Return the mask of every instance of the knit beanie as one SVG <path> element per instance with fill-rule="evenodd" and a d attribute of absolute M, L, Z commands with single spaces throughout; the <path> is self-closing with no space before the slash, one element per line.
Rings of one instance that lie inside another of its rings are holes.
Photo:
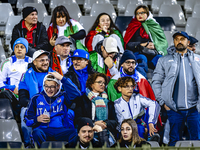
<path fill-rule="evenodd" d="M 92 120 L 91 119 L 86 117 L 82 117 L 79 121 L 77 130 L 79 134 L 80 129 L 84 126 L 87 126 L 85 125 L 92 127 L 92 129 L 94 125 L 93 124 Z"/>
<path fill-rule="evenodd" d="M 24 19 L 31 13 L 35 11 L 36 13 L 37 11 L 37 9 L 33 7 L 29 6 L 28 6 L 24 8 L 23 8 L 22 12 L 23 16 L 23 20 Z"/>
<path fill-rule="evenodd" d="M 14 50 L 15 45 L 19 44 L 23 44 L 24 45 L 26 49 L 26 54 L 28 51 L 28 41 L 24 38 L 21 37 L 19 38 L 14 42 L 13 47 L 13 52 Z"/>
<path fill-rule="evenodd" d="M 129 50 L 125 50 L 120 60 L 119 66 L 121 66 L 126 60 L 130 59 L 134 59 L 136 62 L 136 58 L 133 52 Z"/>

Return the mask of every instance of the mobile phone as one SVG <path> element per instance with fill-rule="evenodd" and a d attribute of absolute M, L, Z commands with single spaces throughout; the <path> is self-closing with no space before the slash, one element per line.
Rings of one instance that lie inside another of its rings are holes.
<path fill-rule="evenodd" d="M 53 33 L 53 38 L 54 36 L 57 40 L 57 33 Z"/>

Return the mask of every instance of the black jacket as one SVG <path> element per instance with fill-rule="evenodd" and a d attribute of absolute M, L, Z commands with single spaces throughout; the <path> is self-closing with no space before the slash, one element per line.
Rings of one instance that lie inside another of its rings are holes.
<path fill-rule="evenodd" d="M 86 95 L 87 94 L 85 94 L 80 97 L 78 97 L 74 100 L 76 104 L 75 110 L 73 111 L 75 111 L 75 115 L 74 124 L 77 125 L 81 117 L 87 117 L 91 119 L 92 119 L 92 103 Z M 109 101 L 107 105 L 108 105 L 108 119 L 103 121 L 106 122 L 107 126 L 107 129 L 116 137 L 117 132 L 116 128 L 118 124 L 118 122 L 115 111 L 114 104 L 112 101 Z"/>
<path fill-rule="evenodd" d="M 32 57 L 33 53 L 37 50 L 41 49 L 44 50 L 48 50 L 48 37 L 47 33 L 46 28 L 41 22 L 37 22 L 37 27 L 33 32 L 33 43 L 29 43 L 29 50 L 27 54 L 28 56 Z M 27 30 L 24 28 L 22 28 L 22 24 L 23 18 L 18 24 L 14 26 L 12 33 L 12 39 L 10 43 L 11 43 L 11 48 L 13 48 L 13 45 L 16 39 L 18 39 L 20 37 L 24 37 L 24 39 L 27 33 Z M 36 47 L 34 46 L 35 44 L 36 46 Z"/>
<path fill-rule="evenodd" d="M 77 86 L 80 91 L 81 91 L 81 86 L 80 82 L 78 78 L 78 76 L 74 70 L 73 65 L 71 65 L 68 70 L 68 72 L 64 75 L 66 78 L 70 78 L 73 83 Z M 88 72 L 89 76 L 91 74 L 97 73 L 96 72 L 91 65 L 90 61 L 88 64 Z"/>

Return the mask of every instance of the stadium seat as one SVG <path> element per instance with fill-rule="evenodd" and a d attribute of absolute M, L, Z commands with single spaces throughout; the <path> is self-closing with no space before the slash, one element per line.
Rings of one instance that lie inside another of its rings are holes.
<path fill-rule="evenodd" d="M 21 12 L 24 7 L 24 4 L 27 3 L 40 3 L 40 0 L 17 0 L 17 5 L 16 6 L 18 10 L 18 13 L 22 13 Z"/>
<path fill-rule="evenodd" d="M 196 49 L 196 53 L 199 54 L 200 54 L 200 35 L 200 31 L 197 31 L 196 36 L 196 38 L 199 42 L 197 44 Z"/>
<path fill-rule="evenodd" d="M 15 120 L 13 119 L 0 119 L 0 142 L 22 142 L 18 127 L 18 126 Z"/>
<path fill-rule="evenodd" d="M 118 27 L 122 34 L 124 31 L 125 31 L 128 26 L 128 25 L 130 22 L 133 16 L 118 16 L 115 21 L 115 25 Z"/>
<path fill-rule="evenodd" d="M 13 29 L 15 25 L 19 23 L 22 18 L 22 16 L 9 16 L 8 20 L 6 24 L 5 31 L 5 45 L 9 45 L 11 40 L 12 32 Z"/>
<path fill-rule="evenodd" d="M 129 0 L 118 0 L 117 6 L 118 12 L 119 17 L 121 14 L 124 14 L 127 4 L 131 1 Z"/>
<path fill-rule="evenodd" d="M 173 37 L 171 36 L 175 33 L 172 31 L 164 31 L 164 33 L 168 42 L 168 47 L 175 44 L 173 42 Z"/>
<path fill-rule="evenodd" d="M 41 148 L 62 148 L 69 142 L 63 141 L 46 141 L 41 144 Z"/>
<path fill-rule="evenodd" d="M 11 147 L 9 148 L 24 148 L 24 144 L 21 142 L 0 142 L 0 148 L 7 148 Z M 9 146 L 9 147 L 8 147 L 8 146 Z"/>
<path fill-rule="evenodd" d="M 135 10 L 138 5 L 137 3 L 130 3 L 132 4 L 129 3 L 126 7 L 125 11 L 124 16 L 133 16 L 134 14 L 134 12 Z"/>
<path fill-rule="evenodd" d="M 200 141 L 197 141 L 193 140 L 195 141 L 191 140 L 188 140 L 184 141 L 177 141 L 175 145 L 175 147 L 200 147 Z"/>
<path fill-rule="evenodd" d="M 96 19 L 96 16 L 81 16 L 79 22 L 84 28 L 86 32 L 86 36 L 88 33 L 88 32 L 94 23 Z"/>
<path fill-rule="evenodd" d="M 172 17 L 177 27 L 178 26 L 185 26 L 186 23 L 184 14 L 180 5 L 178 4 L 171 5 L 167 4 L 162 4 L 159 11 L 159 16 L 168 16 Z"/>
<path fill-rule="evenodd" d="M 148 141 L 148 142 L 151 146 L 152 147 L 160 147 L 159 143 L 155 141 Z"/>
<path fill-rule="evenodd" d="M 0 33 L 1 31 L 0 35 L 4 35 L 5 29 L 6 24 L 9 17 L 10 16 L 14 16 L 14 12 L 13 11 L 10 3 L 0 3 L 0 8 L 1 12 L 0 17 Z"/>
<path fill-rule="evenodd" d="M 98 16 L 100 13 L 105 12 L 109 14 L 115 23 L 116 16 L 117 17 L 116 13 L 112 4 L 108 3 L 100 4 L 94 3 L 92 6 L 90 14 L 90 16 Z"/>
<path fill-rule="evenodd" d="M 46 31 L 47 30 L 50 24 L 51 20 L 51 16 L 45 16 L 42 22 L 44 23 L 42 24 L 46 27 Z"/>
<path fill-rule="evenodd" d="M 77 3 L 65 4 L 67 3 L 59 3 L 58 6 L 61 5 L 65 6 L 69 13 L 71 18 L 73 18 L 75 20 L 79 21 L 79 20 L 82 15 L 81 11 Z"/>
<path fill-rule="evenodd" d="M 187 21 L 185 29 L 185 31 L 189 34 L 187 35 L 194 36 L 195 38 L 196 34 L 196 33 L 199 29 L 200 31 L 199 23 L 200 25 L 200 18 L 196 18 L 190 17 L 187 19 Z"/>
<path fill-rule="evenodd" d="M 175 0 L 152 0 L 151 6 L 152 10 L 152 11 L 155 15 L 155 12 L 157 14 L 158 13 L 160 8 L 162 4 L 170 4 L 168 5 L 173 4 L 171 5 L 177 4 L 177 1 Z"/>
<path fill-rule="evenodd" d="M 0 38 L 0 65 L 6 58 L 6 57 L 4 49 Z"/>
<path fill-rule="evenodd" d="M 8 0 L 8 4 L 9 2 L 12 6 L 13 5 L 17 3 L 17 0 Z"/>
<path fill-rule="evenodd" d="M 60 6 L 58 4 L 60 3 L 65 4 L 69 4 L 76 3 L 77 4 L 76 0 L 51 0 L 50 3 L 49 7 L 50 7 L 51 12 L 53 12 L 53 9 L 58 6 Z"/>
<path fill-rule="evenodd" d="M 43 3 L 26 3 L 25 2 L 24 7 L 31 6 L 36 8 L 38 12 L 38 21 L 42 22 L 44 17 L 48 15 L 47 11 Z"/>
<path fill-rule="evenodd" d="M 14 119 L 14 117 L 11 104 L 10 100 L 5 98 L 0 98 L 0 119 Z"/>
<path fill-rule="evenodd" d="M 192 17 L 200 18 L 200 2 L 199 4 L 195 4 L 192 14 Z"/>
<path fill-rule="evenodd" d="M 83 7 L 85 11 L 86 14 L 90 14 L 91 8 L 92 10 L 92 5 L 95 3 L 99 4 L 110 3 L 110 0 L 84 0 L 84 3 Z"/>
<path fill-rule="evenodd" d="M 200 1 L 198 0 L 185 0 L 184 4 L 184 8 L 186 15 L 187 18 L 191 16 L 188 15 L 191 14 L 193 11 L 195 4 L 196 4 L 200 3 Z"/>

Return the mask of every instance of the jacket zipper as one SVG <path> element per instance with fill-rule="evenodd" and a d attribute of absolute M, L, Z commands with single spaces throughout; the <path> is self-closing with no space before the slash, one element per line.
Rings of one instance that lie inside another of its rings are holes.
<path fill-rule="evenodd" d="M 176 74 L 176 77 L 173 82 L 170 95 L 171 96 L 170 99 L 172 96 L 172 92 L 174 89 L 174 85 L 177 78 L 178 73 L 179 69 L 180 59 L 178 58 L 177 68 L 176 72 L 175 76 Z M 177 55 L 178 55 L 178 54 L 177 53 Z"/>
<path fill-rule="evenodd" d="M 49 124 L 51 120 L 50 121 L 51 111 L 51 97 L 50 100 L 50 108 L 49 117 L 49 121 L 48 126 L 49 128 Z"/>
<path fill-rule="evenodd" d="M 185 67 L 184 58 L 184 54 L 182 58 L 181 56 L 183 63 L 183 69 L 184 75 L 185 89 L 185 99 L 186 109 L 188 109 L 187 100 L 187 85 L 186 78 Z"/>

